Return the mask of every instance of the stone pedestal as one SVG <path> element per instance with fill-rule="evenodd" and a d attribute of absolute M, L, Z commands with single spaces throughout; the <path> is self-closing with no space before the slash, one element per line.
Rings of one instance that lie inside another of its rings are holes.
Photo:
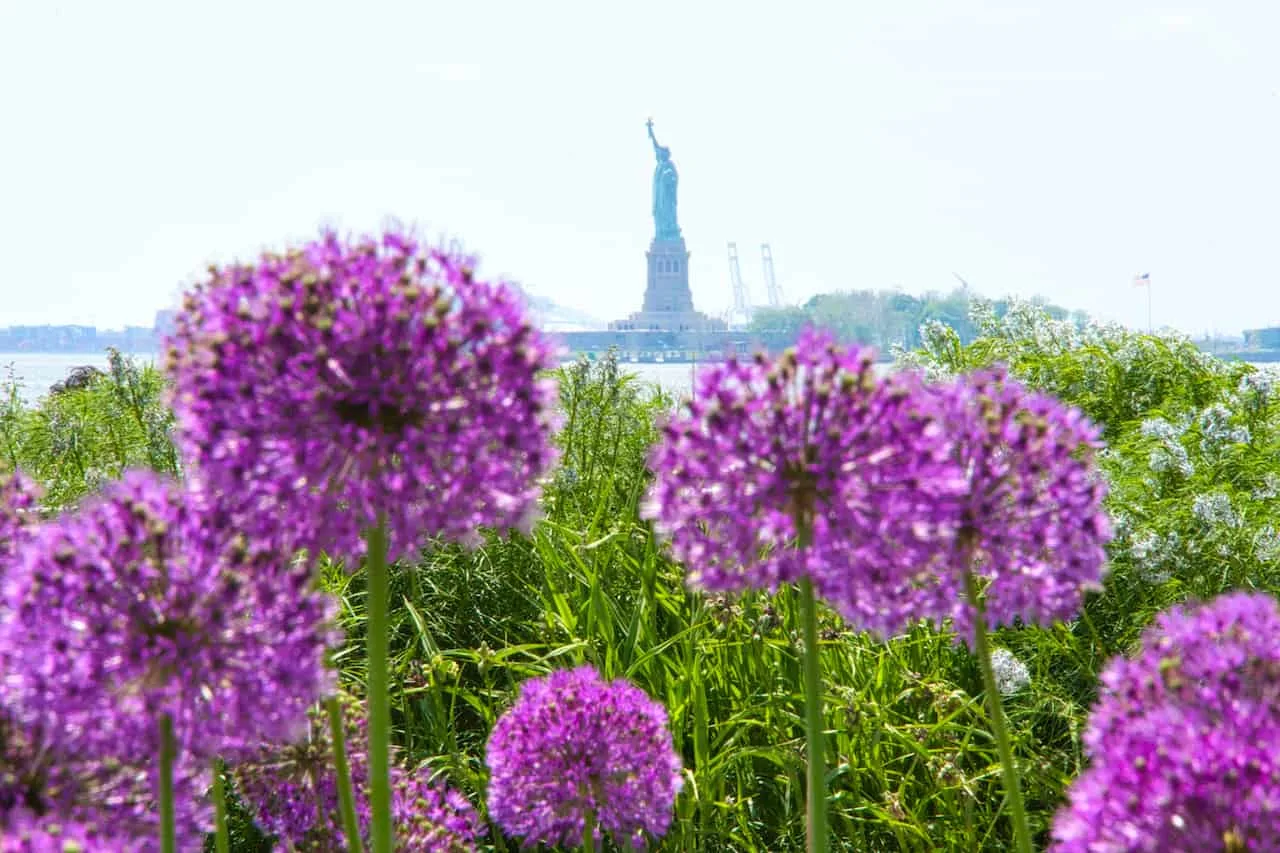
<path fill-rule="evenodd" d="M 687 250 L 683 237 L 672 240 L 653 240 L 646 255 L 647 261 L 647 283 L 644 298 L 642 313 L 682 313 L 694 311 L 688 273 L 688 261 L 690 254 Z"/>
<path fill-rule="evenodd" d="M 610 330 L 717 331 L 725 329 L 726 323 L 694 310 L 688 272 L 688 261 L 690 254 L 682 237 L 672 239 L 653 239 L 647 254 L 647 281 L 642 310 L 610 325 Z"/>

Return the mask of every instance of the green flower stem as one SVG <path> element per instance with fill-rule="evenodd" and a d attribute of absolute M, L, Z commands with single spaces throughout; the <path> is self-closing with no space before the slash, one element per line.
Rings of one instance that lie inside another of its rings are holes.
<path fill-rule="evenodd" d="M 584 853 L 596 853 L 596 848 L 594 835 L 595 821 L 593 815 L 588 815 L 587 819 L 584 823 L 584 830 L 583 849 Z"/>
<path fill-rule="evenodd" d="M 226 796 L 224 778 L 224 767 L 221 759 L 215 759 L 213 763 L 213 797 L 215 809 L 215 847 L 216 853 L 230 853 L 230 846 L 227 822 Z"/>
<path fill-rule="evenodd" d="M 972 572 L 966 570 L 964 574 L 965 593 L 975 610 L 974 626 L 976 653 L 983 674 L 984 688 L 996 743 L 1001 762 L 1003 779 L 1011 814 L 1018 853 L 1033 853 L 1032 841 L 1017 770 L 991 659 L 991 650 L 987 634 L 985 606 L 982 597 L 978 594 L 976 582 Z"/>
<path fill-rule="evenodd" d="M 342 712 L 337 696 L 328 698 L 326 704 L 330 725 L 331 741 L 333 750 L 341 814 L 348 853 L 362 853 L 362 844 L 355 809 L 352 785 L 346 751 Z"/>
<path fill-rule="evenodd" d="M 176 853 L 176 841 L 173 778 L 173 768 L 176 750 L 174 742 L 172 722 L 168 714 L 162 714 L 159 721 L 160 737 L 159 800 L 161 853 Z"/>
<path fill-rule="evenodd" d="M 807 780 L 807 853 L 826 853 L 828 840 L 825 780 L 825 738 L 820 657 L 817 630 L 817 605 L 811 579 L 806 576 L 799 582 L 804 649 L 804 684 L 808 757 Z"/>
<path fill-rule="evenodd" d="M 368 611 L 367 626 L 367 667 L 369 800 L 371 815 L 371 853 L 393 853 L 393 834 L 390 806 L 390 711 L 389 707 L 387 613 L 389 593 L 385 517 L 380 513 L 376 525 L 367 534 Z"/>

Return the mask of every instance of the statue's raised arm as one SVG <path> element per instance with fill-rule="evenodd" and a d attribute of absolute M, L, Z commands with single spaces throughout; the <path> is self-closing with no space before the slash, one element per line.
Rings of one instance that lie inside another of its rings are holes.
<path fill-rule="evenodd" d="M 654 123 L 651 117 L 647 120 L 646 127 L 647 125 L 648 135 L 651 140 L 655 150 L 657 153 L 662 147 L 657 140 L 653 130 Z"/>

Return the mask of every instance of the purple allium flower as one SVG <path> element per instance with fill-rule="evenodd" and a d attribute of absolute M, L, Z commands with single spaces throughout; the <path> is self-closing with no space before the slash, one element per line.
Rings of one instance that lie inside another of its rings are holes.
<path fill-rule="evenodd" d="M 54 824 L 75 825 L 105 845 L 108 839 L 134 839 L 127 849 L 147 852 L 159 850 L 158 789 L 158 768 L 153 754 L 104 759 L 87 757 L 76 751 L 62 749 L 56 739 L 23 730 L 6 718 L 0 726 L 0 831 L 18 835 L 18 831 L 51 830 Z M 212 821 L 212 809 L 205 795 L 209 781 L 208 765 L 181 761 L 174 769 L 175 819 L 180 849 L 198 849 Z M 140 752 L 122 743 L 121 753 Z"/>
<path fill-rule="evenodd" d="M 594 821 L 597 839 L 607 832 L 620 844 L 630 841 L 635 848 L 643 847 L 645 836 L 662 837 L 670 825 L 674 800 L 682 785 L 681 760 L 674 750 L 665 709 L 637 687 L 621 679 L 606 683 L 590 665 L 556 672 L 523 682 L 515 705 L 497 721 L 486 747 L 486 763 L 491 772 L 488 799 L 490 817 L 507 832 L 530 843 L 581 845 L 588 819 Z"/>
<path fill-rule="evenodd" d="M 536 481 L 553 462 L 554 382 L 538 375 L 555 364 L 553 346 L 531 323 L 513 286 L 475 279 L 472 258 L 424 247 L 413 237 L 392 233 L 348 243 L 331 233 L 283 255 L 264 254 L 256 263 L 211 270 L 210 278 L 188 295 L 167 351 L 180 444 L 214 491 L 233 503 L 236 517 L 254 537 L 289 535 L 291 544 L 349 556 L 364 553 L 363 531 L 386 513 L 390 560 L 407 555 L 433 536 L 472 543 L 478 527 L 527 527 L 538 493 Z"/>
<path fill-rule="evenodd" d="M 49 816 L 39 817 L 27 811 L 18 811 L 7 816 L 6 821 L 0 824 L 0 853 L 133 853 L 144 849 L 143 843 L 105 836 L 99 831 L 78 824 L 73 821 L 66 821 Z"/>
<path fill-rule="evenodd" d="M 903 372 L 877 378 L 872 350 L 839 346 L 827 333 L 806 331 L 793 348 L 774 361 L 761 353 L 747 364 L 733 360 L 701 371 L 689 409 L 667 422 L 649 463 L 656 477 L 643 513 L 669 541 L 674 556 L 688 566 L 691 582 L 710 590 L 770 589 L 809 576 L 817 593 L 860 628 L 892 634 L 908 619 L 896 605 L 902 589 L 937 550 L 936 539 L 946 536 L 953 512 L 947 502 L 964 484 L 951 452 L 951 442 L 940 425 L 939 398 L 926 392 L 918 376 Z"/>
<path fill-rule="evenodd" d="M 323 707 L 312 710 L 310 732 L 307 738 L 288 745 L 264 745 L 253 760 L 234 767 L 237 788 L 262 830 L 300 851 L 328 851 L 342 848 L 343 829 L 327 714 Z M 447 853 L 473 850 L 482 832 L 473 808 L 459 793 L 392 766 L 392 813 L 398 844 L 406 850 Z M 368 834 L 370 820 L 367 759 L 363 748 L 367 742 L 365 714 L 361 703 L 344 694 L 339 695 L 344 708 L 345 741 L 358 822 L 363 834 Z"/>
<path fill-rule="evenodd" d="M 237 789 L 254 814 L 255 821 L 264 832 L 290 844 L 299 851 L 325 851 L 338 848 L 343 834 L 333 750 L 326 708 L 315 706 L 309 712 L 309 727 L 305 735 L 288 744 L 262 743 L 256 755 L 237 764 L 233 769 Z M 367 767 L 362 748 L 367 742 L 366 721 L 362 704 L 340 692 L 339 699 L 343 709 L 344 737 L 358 820 L 363 832 L 368 830 Z"/>
<path fill-rule="evenodd" d="M 19 471 L 5 473 L 0 471 L 0 574 L 30 533 L 37 520 L 36 514 L 37 504 L 43 493 L 40 486 Z"/>
<path fill-rule="evenodd" d="M 477 840 L 483 835 L 478 818 L 471 804 L 458 792 L 434 782 L 421 773 L 407 773 L 396 768 L 397 772 L 393 774 L 392 813 L 395 822 L 397 843 L 404 849 L 426 853 L 469 853 L 476 850 Z"/>
<path fill-rule="evenodd" d="M 1280 849 L 1280 606 L 1267 594 L 1229 593 L 1202 605 L 1177 607 L 1160 614 L 1144 635 L 1142 649 L 1132 659 L 1118 658 L 1109 663 L 1101 676 L 1102 690 L 1082 740 L 1092 764 L 1071 786 L 1068 803 L 1056 818 L 1051 835 L 1056 851 L 1199 851 Z"/>
<path fill-rule="evenodd" d="M 971 570 L 983 595 L 989 627 L 1020 620 L 1045 625 L 1074 618 L 1081 608 L 1084 590 L 1100 588 L 1105 566 L 1105 546 L 1112 532 L 1103 504 L 1107 486 L 1094 462 L 1099 432 L 1080 411 L 1043 394 L 1030 392 L 998 368 L 969 375 L 935 390 L 947 407 L 946 432 L 953 438 L 956 457 L 964 473 L 965 489 L 953 506 L 956 536 L 940 540 L 932 571 L 918 574 L 904 610 L 940 623 L 950 617 L 960 637 L 971 638 L 975 610 L 964 593 L 963 572 Z"/>
<path fill-rule="evenodd" d="M 334 684 L 323 657 L 334 637 L 329 596 L 309 590 L 307 577 L 282 566 L 265 567 L 262 553 L 231 533 L 223 544 L 205 524 L 207 517 L 176 485 L 151 473 L 130 472 L 80 509 L 39 527 L 4 581 L 9 617 L 0 632 L 6 697 L 21 726 L 59 733 L 55 741 L 62 749 L 99 757 L 157 755 L 159 715 L 170 715 L 179 749 L 196 757 L 231 756 L 243 745 L 291 737 L 305 724 L 306 708 Z M 122 755 L 122 744 L 138 751 Z"/>

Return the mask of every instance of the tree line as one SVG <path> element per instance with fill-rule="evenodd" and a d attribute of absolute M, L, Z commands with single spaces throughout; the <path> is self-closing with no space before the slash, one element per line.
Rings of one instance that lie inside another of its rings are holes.
<path fill-rule="evenodd" d="M 756 309 L 749 330 L 762 335 L 794 337 L 806 326 L 811 325 L 829 330 L 843 342 L 872 345 L 886 351 L 895 343 L 911 349 L 921 346 L 919 327 L 928 321 L 937 320 L 955 329 L 964 343 L 968 344 L 979 335 L 969 315 L 970 304 L 977 296 L 966 289 L 957 288 L 948 293 L 931 292 L 918 296 L 891 290 L 850 290 L 816 295 L 802 305 Z M 1055 320 L 1070 320 L 1082 326 L 1089 321 L 1084 311 L 1072 311 L 1038 297 L 1031 300 Z M 1008 298 L 990 301 L 998 318 L 1004 316 L 1010 304 Z"/>

